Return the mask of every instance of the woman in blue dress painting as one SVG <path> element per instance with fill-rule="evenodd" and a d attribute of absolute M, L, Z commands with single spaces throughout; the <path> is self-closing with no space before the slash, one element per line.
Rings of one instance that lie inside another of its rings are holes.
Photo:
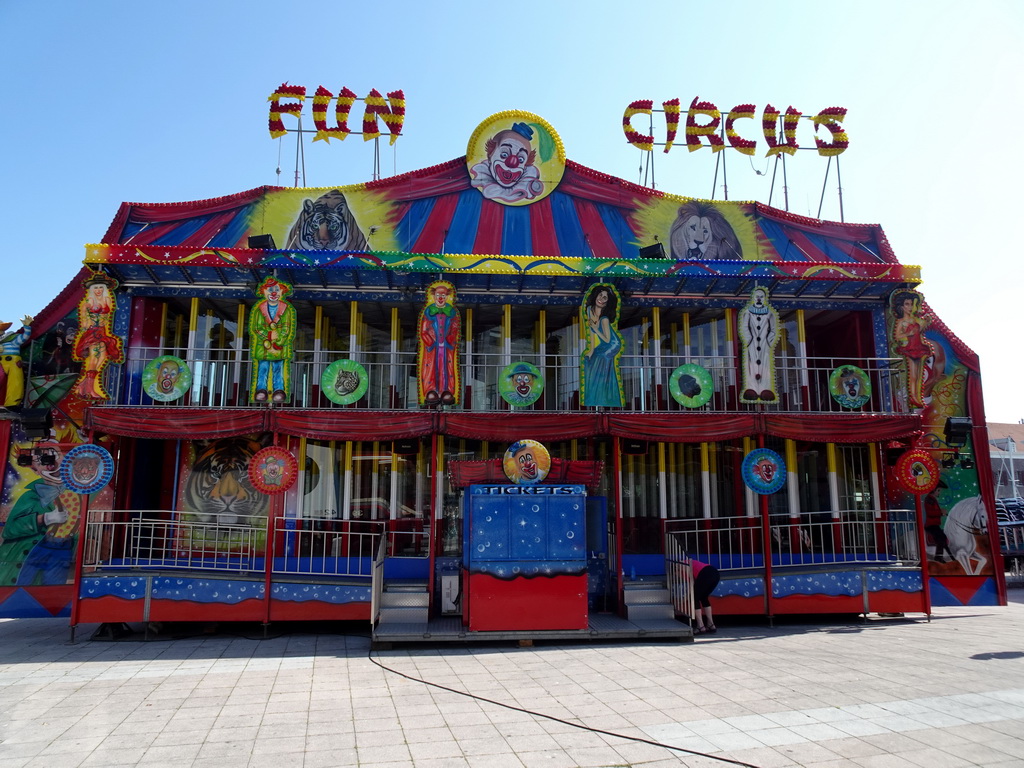
<path fill-rule="evenodd" d="M 619 308 L 619 296 L 614 287 L 606 284 L 596 284 L 589 289 L 585 297 L 583 307 L 583 319 L 587 333 L 587 345 L 581 357 L 582 405 L 589 406 L 620 407 L 624 406 L 619 360 L 623 345 L 622 338 L 617 328 Z"/>

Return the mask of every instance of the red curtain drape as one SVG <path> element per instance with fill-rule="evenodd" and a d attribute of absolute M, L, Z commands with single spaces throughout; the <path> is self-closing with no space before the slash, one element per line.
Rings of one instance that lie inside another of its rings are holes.
<path fill-rule="evenodd" d="M 476 484 L 498 483 L 504 484 L 509 481 L 503 470 L 501 458 L 487 460 L 455 460 L 448 462 L 447 467 L 453 485 L 460 487 Z M 544 481 L 545 484 L 560 483 L 582 484 L 591 487 L 599 485 L 604 462 L 593 460 L 564 460 L 553 456 L 549 472 Z"/>
<path fill-rule="evenodd" d="M 86 415 L 86 427 L 97 432 L 141 438 L 166 439 L 194 439 L 224 437 L 269 431 L 269 412 L 265 410 L 206 409 L 192 408 L 89 408 Z"/>
<path fill-rule="evenodd" d="M 656 442 L 696 443 L 729 440 L 757 434 L 817 442 L 866 443 L 909 437 L 920 431 L 921 421 L 918 415 L 888 416 L 758 414 L 662 413 L 440 413 L 433 411 L 383 412 L 357 410 L 289 411 L 274 409 L 120 408 L 90 408 L 87 415 L 86 426 L 103 433 L 136 437 L 201 439 L 270 431 L 321 440 L 392 440 L 438 433 L 451 437 L 509 443 L 525 438 L 548 442 L 605 435 Z"/>
<path fill-rule="evenodd" d="M 506 413 L 485 414 L 465 413 L 444 413 L 440 415 L 439 431 L 448 436 L 490 441 L 509 442 L 526 438 L 544 442 L 590 437 L 603 433 L 601 414 L 591 413 L 576 414 L 568 413 Z"/>
<path fill-rule="evenodd" d="M 913 436 L 921 431 L 921 417 L 917 415 L 874 416 L 864 415 L 824 415 L 764 414 L 763 434 L 777 437 L 816 442 L 849 443 L 871 443 Z"/>
<path fill-rule="evenodd" d="M 349 440 L 362 441 L 391 440 L 428 435 L 434 431 L 435 414 L 429 411 L 417 412 L 373 412 L 352 410 L 310 411 L 280 411 L 274 410 L 270 427 L 277 432 L 320 440 Z"/>
<path fill-rule="evenodd" d="M 608 434 L 624 438 L 664 442 L 710 442 L 734 439 L 754 433 L 757 423 L 757 414 L 743 414 L 725 415 L 709 413 L 654 413 L 624 414 L 606 414 Z"/>

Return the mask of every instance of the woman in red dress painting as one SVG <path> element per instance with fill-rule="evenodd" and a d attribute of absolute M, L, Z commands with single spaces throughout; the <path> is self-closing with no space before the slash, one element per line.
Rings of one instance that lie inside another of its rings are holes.
<path fill-rule="evenodd" d="M 895 318 L 893 325 L 892 339 L 895 352 L 904 357 L 907 363 L 909 400 L 912 407 L 925 408 L 925 399 L 929 394 L 937 376 L 936 372 L 928 369 L 927 362 L 929 358 L 935 358 L 935 363 L 940 362 L 936 347 L 922 335 L 930 323 L 929 317 L 921 315 L 921 295 L 911 291 L 900 291 L 893 296 L 892 307 Z"/>
<path fill-rule="evenodd" d="M 109 398 L 99 379 L 101 372 L 109 362 L 120 362 L 122 357 L 121 340 L 111 332 L 114 308 L 112 290 L 117 287 L 117 282 L 104 274 L 97 274 L 85 280 L 86 296 L 79 305 L 79 332 L 73 347 L 73 358 L 83 362 L 82 370 L 75 387 L 77 394 L 84 399 L 104 400 Z"/>

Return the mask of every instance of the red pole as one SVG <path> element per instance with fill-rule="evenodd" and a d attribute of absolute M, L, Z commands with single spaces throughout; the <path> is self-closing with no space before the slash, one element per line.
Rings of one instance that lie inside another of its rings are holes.
<path fill-rule="evenodd" d="M 624 599 L 624 582 L 622 513 L 621 504 L 621 464 L 620 441 L 619 436 L 614 436 L 612 445 L 613 455 L 613 512 L 615 524 L 615 530 L 617 557 L 617 588 L 619 612 L 623 616 L 625 606 Z"/>
<path fill-rule="evenodd" d="M 921 566 L 923 595 L 925 602 L 925 611 L 930 620 L 931 609 L 930 594 L 930 579 L 928 565 L 924 527 L 923 523 L 924 519 L 922 509 L 922 498 L 920 494 L 915 494 L 915 521 L 918 532 L 918 540 Z"/>
<path fill-rule="evenodd" d="M 265 603 L 264 626 L 270 625 L 271 615 L 272 575 L 275 547 L 276 519 L 283 505 L 284 494 L 272 494 L 268 514 L 265 549 L 265 588 L 264 599 Z M 279 445 L 279 433 L 273 432 L 273 446 Z"/>
<path fill-rule="evenodd" d="M 80 514 L 78 524 L 78 540 L 76 544 L 76 552 L 73 585 L 73 591 L 69 624 L 73 632 L 78 622 L 79 605 L 86 535 L 88 530 L 89 502 L 89 495 L 80 495 Z M 93 443 L 93 431 L 90 429 L 87 435 L 87 443 Z"/>
<path fill-rule="evenodd" d="M 430 475 L 431 503 L 430 508 L 432 517 L 428 580 L 428 588 L 429 602 L 433 602 L 435 580 L 434 565 L 436 554 L 442 551 L 443 535 L 441 529 L 444 523 L 443 506 L 440 510 L 435 507 L 438 496 L 437 457 L 438 435 L 436 431 L 431 434 L 431 452 L 427 465 Z"/>
<path fill-rule="evenodd" d="M 768 495 L 760 495 L 760 507 L 762 523 L 762 532 L 765 572 L 765 604 L 768 617 L 772 619 L 772 552 L 769 519 Z"/>

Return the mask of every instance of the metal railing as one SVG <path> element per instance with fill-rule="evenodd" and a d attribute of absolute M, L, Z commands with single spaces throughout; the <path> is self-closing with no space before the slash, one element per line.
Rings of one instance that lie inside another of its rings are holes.
<path fill-rule="evenodd" d="M 297 521 L 291 518 L 276 521 L 281 527 L 277 529 L 283 535 L 276 539 L 281 546 L 276 549 L 272 572 L 281 575 L 295 575 L 299 574 L 345 576 L 371 576 L 374 556 L 385 528 L 384 521 L 372 521 L 353 523 L 339 531 L 303 530 L 289 526 Z"/>
<path fill-rule="evenodd" d="M 999 523 L 998 527 L 1000 540 L 1000 548 L 1004 556 L 1019 557 L 1024 557 L 1024 522 L 1011 522 Z"/>
<path fill-rule="evenodd" d="M 756 410 L 816 413 L 908 413 L 905 363 L 899 358 L 778 357 L 776 361 L 776 400 L 749 404 L 740 402 L 740 374 L 734 356 L 701 356 L 645 353 L 621 355 L 620 366 L 625 411 L 687 411 L 670 395 L 670 379 L 677 366 L 694 363 L 706 369 L 713 385 L 713 396 L 699 410 L 722 412 Z M 285 405 L 305 409 L 339 409 L 404 410 L 418 407 L 416 352 L 367 352 L 347 353 L 299 350 L 290 366 L 291 398 Z M 586 410 L 580 403 L 580 358 L 575 354 L 515 355 L 477 352 L 460 356 L 462 390 L 456 410 L 492 412 L 515 410 L 571 411 Z M 104 378 L 109 392 L 117 393 L 111 404 L 177 407 L 251 407 L 249 385 L 252 369 L 247 350 L 171 349 L 188 363 L 193 375 L 190 390 L 171 402 L 154 402 L 144 390 L 142 375 L 147 362 L 169 352 L 161 348 L 134 348 L 123 365 L 109 367 Z M 356 402 L 347 406 L 332 402 L 322 390 L 321 376 L 331 361 L 349 356 L 365 367 L 368 383 L 366 393 Z M 543 393 L 535 403 L 521 408 L 510 405 L 500 395 L 501 374 L 507 365 L 520 359 L 535 365 L 545 377 Z M 863 369 L 871 389 L 870 398 L 856 409 L 846 408 L 832 396 L 830 379 L 834 370 L 848 364 Z"/>
<path fill-rule="evenodd" d="M 191 522 L 169 517 L 172 513 L 157 510 L 103 512 L 104 520 L 90 519 L 85 530 L 85 552 L 83 566 L 84 571 L 145 569 L 208 570 L 239 573 L 263 572 L 266 533 L 266 518 L 257 518 L 251 526 Z"/>
<path fill-rule="evenodd" d="M 384 572 L 385 550 L 384 543 L 381 539 L 378 544 L 373 563 L 371 585 L 371 604 L 370 621 L 371 629 L 376 627 L 380 617 L 384 584 Z"/>
<path fill-rule="evenodd" d="M 690 560 L 678 537 L 674 535 L 667 535 L 665 543 L 666 582 L 675 615 L 691 621 L 694 615 L 693 575 Z"/>
<path fill-rule="evenodd" d="M 801 567 L 839 563 L 881 564 L 915 566 L 920 563 L 917 526 L 912 510 L 867 511 L 855 510 L 802 516 L 801 520 L 774 517 L 769 526 L 769 542 L 764 541 L 761 518 L 742 516 L 718 518 L 698 518 L 666 521 L 666 543 L 672 539 L 691 557 L 714 564 L 722 571 L 764 567 L 766 550 L 770 554 L 773 567 Z"/>
<path fill-rule="evenodd" d="M 91 513 L 85 532 L 83 571 L 88 572 L 103 570 L 195 570 L 240 573 L 264 573 L 267 567 L 267 518 L 254 518 L 251 525 L 228 525 L 196 521 L 187 513 L 158 510 L 116 510 Z M 412 527 L 405 521 L 359 521 L 324 524 L 320 521 L 278 517 L 271 529 L 274 545 L 270 570 L 276 576 L 370 576 L 378 544 L 383 544 L 383 553 L 393 557 L 428 557 L 430 528 Z"/>

